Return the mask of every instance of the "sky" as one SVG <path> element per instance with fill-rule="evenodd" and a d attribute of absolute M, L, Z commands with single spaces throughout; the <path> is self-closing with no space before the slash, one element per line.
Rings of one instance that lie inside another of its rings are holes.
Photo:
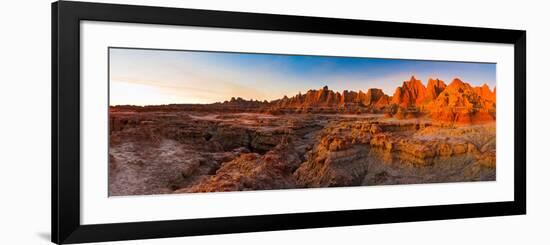
<path fill-rule="evenodd" d="M 414 75 L 426 85 L 429 78 L 438 78 L 448 83 L 456 77 L 476 87 L 485 83 L 494 89 L 496 82 L 496 63 L 480 63 L 371 58 L 267 54 L 189 51 L 139 49 L 109 48 L 109 83 L 110 105 L 199 104 L 221 102 L 236 97 L 258 100 L 272 100 L 281 98 L 286 95 L 290 97 L 300 93 L 304 93 L 311 89 L 319 89 L 326 85 L 332 90 L 342 92 L 343 90 L 366 91 L 370 88 L 379 88 L 391 96 L 397 87 Z"/>

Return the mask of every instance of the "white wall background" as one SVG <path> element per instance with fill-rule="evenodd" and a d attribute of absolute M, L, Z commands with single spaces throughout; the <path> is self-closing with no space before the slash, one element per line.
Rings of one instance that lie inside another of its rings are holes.
<path fill-rule="evenodd" d="M 342 244 L 349 243 L 400 244 L 548 244 L 550 240 L 547 233 L 550 226 L 550 163 L 546 156 L 547 148 L 546 139 L 550 136 L 546 128 L 546 120 L 550 120 L 546 109 L 550 80 L 547 71 L 550 66 L 550 35 L 548 9 L 544 1 L 438 1 L 434 0 L 396 1 L 389 0 L 368 2 L 359 0 L 320 1 L 316 0 L 280 0 L 274 1 L 228 0 L 170 0 L 119 0 L 118 3 L 126 3 L 255 12 L 426 23 L 521 29 L 528 30 L 527 43 L 527 101 L 528 207 L 526 216 L 486 218 L 348 227 L 222 235 L 109 243 L 105 244 L 264 244 Z M 50 1 L 38 0 L 5 2 L 0 11 L 1 41 L 0 49 L 1 73 L 0 105 L 3 117 L 0 121 L 0 149 L 1 161 L 0 182 L 2 197 L 0 212 L 0 244 L 48 244 L 50 225 Z"/>

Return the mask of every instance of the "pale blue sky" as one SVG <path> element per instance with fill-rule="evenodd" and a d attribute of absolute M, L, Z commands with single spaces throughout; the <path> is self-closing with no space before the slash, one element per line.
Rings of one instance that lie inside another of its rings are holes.
<path fill-rule="evenodd" d="M 448 83 L 455 77 L 476 86 L 486 83 L 493 89 L 496 82 L 496 64 L 482 63 L 363 58 L 315 56 L 261 54 L 137 49 L 110 48 L 110 105 L 125 104 L 145 105 L 150 104 L 185 103 L 207 103 L 220 102 L 235 97 L 241 97 L 246 99 L 271 100 L 322 87 L 326 85 L 331 89 L 340 92 L 344 90 L 365 91 L 369 88 L 382 88 L 387 95 L 392 95 L 396 87 L 413 75 L 425 84 L 429 78 L 438 78 Z"/>

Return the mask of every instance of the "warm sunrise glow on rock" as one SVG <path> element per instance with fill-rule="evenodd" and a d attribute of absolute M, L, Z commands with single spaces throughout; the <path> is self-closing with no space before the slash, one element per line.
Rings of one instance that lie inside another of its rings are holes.
<path fill-rule="evenodd" d="M 484 63 L 277 55 L 120 49 L 111 49 L 109 127 L 109 196 L 289 189 L 487 181 L 496 181 L 496 119 L 497 115 L 496 64 Z"/>
<path fill-rule="evenodd" d="M 370 88 L 378 88 L 390 96 L 399 85 L 413 74 L 419 79 L 426 81 L 431 78 L 446 81 L 459 78 L 475 87 L 487 83 L 491 89 L 495 87 L 495 76 L 496 64 L 434 61 L 399 60 L 395 59 L 354 58 L 315 56 L 299 56 L 237 53 L 174 51 L 135 49 L 123 49 L 111 48 L 110 53 L 110 89 L 119 91 L 110 95 L 110 105 L 128 104 L 140 105 L 212 103 L 225 101 L 233 97 L 258 100 L 274 100 L 284 97 L 306 92 L 310 89 L 328 86 L 333 90 L 341 93 L 345 90 L 366 91 Z"/>

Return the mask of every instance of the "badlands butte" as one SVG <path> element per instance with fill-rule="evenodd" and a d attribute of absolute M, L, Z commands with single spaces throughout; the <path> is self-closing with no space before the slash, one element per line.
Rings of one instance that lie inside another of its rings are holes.
<path fill-rule="evenodd" d="M 449 83 L 436 79 L 429 79 L 426 85 L 413 76 L 396 89 L 391 96 L 376 88 L 371 88 L 366 91 L 351 91 L 335 92 L 326 87 L 271 101 L 258 101 L 233 98 L 228 101 L 210 104 L 178 104 L 151 106 L 110 106 L 109 111 L 109 196 L 203 192 L 236 191 L 321 187 L 354 186 L 479 181 L 496 180 L 496 89 L 491 89 L 486 85 L 475 87 L 456 78 Z"/>

